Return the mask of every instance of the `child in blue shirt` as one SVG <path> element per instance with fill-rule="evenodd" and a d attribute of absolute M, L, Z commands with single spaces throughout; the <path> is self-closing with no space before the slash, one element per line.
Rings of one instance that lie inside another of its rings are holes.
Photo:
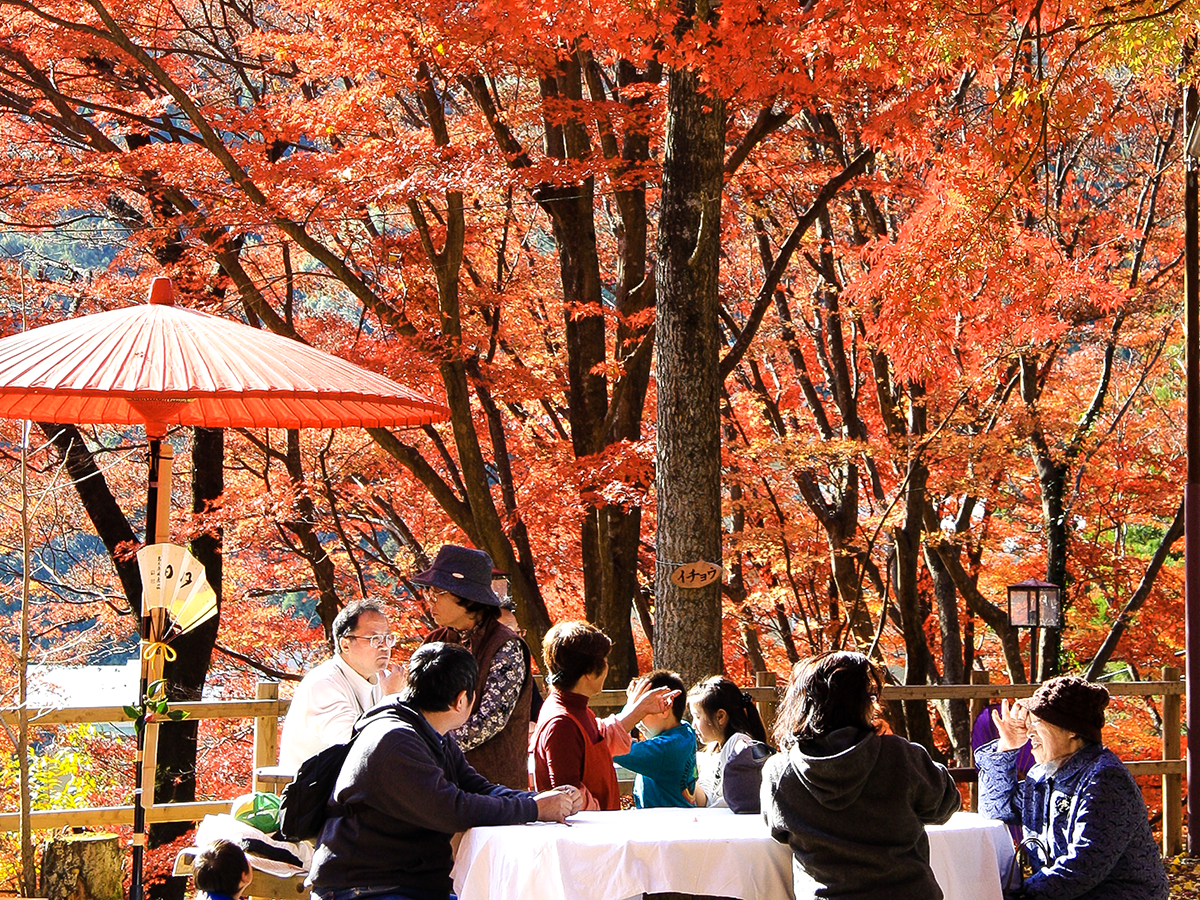
<path fill-rule="evenodd" d="M 627 754 L 614 757 L 614 762 L 636 773 L 634 796 L 636 808 L 667 807 L 689 807 L 693 805 L 690 798 L 695 789 L 697 774 L 696 760 L 697 740 L 691 725 L 681 720 L 687 699 L 684 685 L 678 673 L 657 669 L 636 682 L 630 692 L 635 695 L 657 688 L 668 687 L 673 693 L 672 706 L 664 712 L 646 715 L 638 725 L 645 738 L 635 742 Z"/>
<path fill-rule="evenodd" d="M 226 840 L 219 839 L 204 847 L 196 856 L 192 865 L 193 878 L 196 888 L 211 900 L 238 900 L 251 882 L 251 868 L 244 852 L 238 845 Z"/>

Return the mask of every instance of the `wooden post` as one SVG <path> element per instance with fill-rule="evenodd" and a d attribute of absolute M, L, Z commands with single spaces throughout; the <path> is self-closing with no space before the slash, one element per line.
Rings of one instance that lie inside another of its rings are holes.
<path fill-rule="evenodd" d="M 990 702 L 986 697 L 973 697 L 970 702 L 970 714 L 973 727 L 974 721 L 982 711 Z M 990 673 L 984 668 L 979 668 L 971 670 L 970 677 L 970 684 L 990 684 Z"/>
<path fill-rule="evenodd" d="M 768 701 L 758 701 L 756 705 L 769 740 L 772 738 L 778 704 L 778 699 Z M 761 688 L 765 687 L 776 688 L 777 684 L 777 677 L 774 672 L 766 671 L 755 672 L 755 686 Z"/>
<path fill-rule="evenodd" d="M 159 723 L 149 711 L 143 728 L 142 769 L 142 807 L 148 812 L 153 805 L 156 787 L 156 768 L 157 746 L 159 735 Z M 150 635 L 147 647 L 162 647 L 159 643 L 167 628 L 167 611 L 162 608 L 149 609 Z M 149 659 L 143 661 L 146 673 L 146 689 L 163 678 L 164 653 L 151 650 Z M 162 694 L 165 698 L 166 685 L 164 683 Z M 143 654 L 147 653 L 147 648 L 143 648 Z"/>
<path fill-rule="evenodd" d="M 1163 827 L 1162 832 L 1164 857 L 1170 858 L 1182 853 L 1182 776 L 1178 774 L 1163 774 L 1162 779 Z M 1181 758 L 1182 700 L 1180 694 L 1166 694 L 1163 701 L 1162 726 L 1163 730 L 1162 747 L 1164 760 L 1177 760 Z M 1181 676 L 1180 669 L 1168 666 L 1162 669 L 1163 682 L 1178 683 Z"/>
<path fill-rule="evenodd" d="M 975 721 L 988 704 L 987 698 L 972 698 L 970 705 L 970 723 L 973 731 Z M 977 779 L 969 784 L 969 808 L 971 812 L 977 812 L 979 800 L 979 787 Z M 990 673 L 985 669 L 973 669 L 970 674 L 971 684 L 990 684 Z M 974 752 L 972 747 L 971 760 L 971 765 L 975 767 Z"/>
<path fill-rule="evenodd" d="M 267 715 L 257 716 L 254 721 L 253 785 L 255 791 L 274 790 L 260 781 L 259 774 L 261 768 L 277 766 L 278 755 L 279 713 L 274 711 Z M 256 700 L 279 700 L 279 682 L 257 682 L 256 687 Z"/>

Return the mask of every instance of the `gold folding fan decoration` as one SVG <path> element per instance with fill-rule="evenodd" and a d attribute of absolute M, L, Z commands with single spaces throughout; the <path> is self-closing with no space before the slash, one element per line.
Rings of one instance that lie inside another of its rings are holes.
<path fill-rule="evenodd" d="M 148 610 L 158 608 L 166 610 L 169 621 L 164 640 L 186 633 L 213 616 L 218 608 L 216 594 L 208 582 L 204 566 L 184 547 L 169 542 L 144 546 L 137 554 L 143 585 L 143 609 Z"/>

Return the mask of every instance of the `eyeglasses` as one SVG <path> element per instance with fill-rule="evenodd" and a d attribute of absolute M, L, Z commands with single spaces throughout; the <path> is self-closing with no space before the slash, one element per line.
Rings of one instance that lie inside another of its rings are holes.
<path fill-rule="evenodd" d="M 368 640 L 372 649 L 392 648 L 396 644 L 397 636 L 393 633 L 387 634 L 363 635 L 350 634 L 343 636 L 348 639 L 357 640 Z"/>

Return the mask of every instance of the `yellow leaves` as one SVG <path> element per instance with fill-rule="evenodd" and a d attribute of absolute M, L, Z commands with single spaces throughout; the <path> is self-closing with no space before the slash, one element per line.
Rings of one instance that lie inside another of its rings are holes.
<path fill-rule="evenodd" d="M 1188 900 L 1192 898 L 1200 897 L 1200 881 L 1197 870 L 1197 860 L 1183 855 L 1170 858 L 1166 861 L 1166 865 L 1170 890 L 1170 896 L 1176 900 Z"/>

